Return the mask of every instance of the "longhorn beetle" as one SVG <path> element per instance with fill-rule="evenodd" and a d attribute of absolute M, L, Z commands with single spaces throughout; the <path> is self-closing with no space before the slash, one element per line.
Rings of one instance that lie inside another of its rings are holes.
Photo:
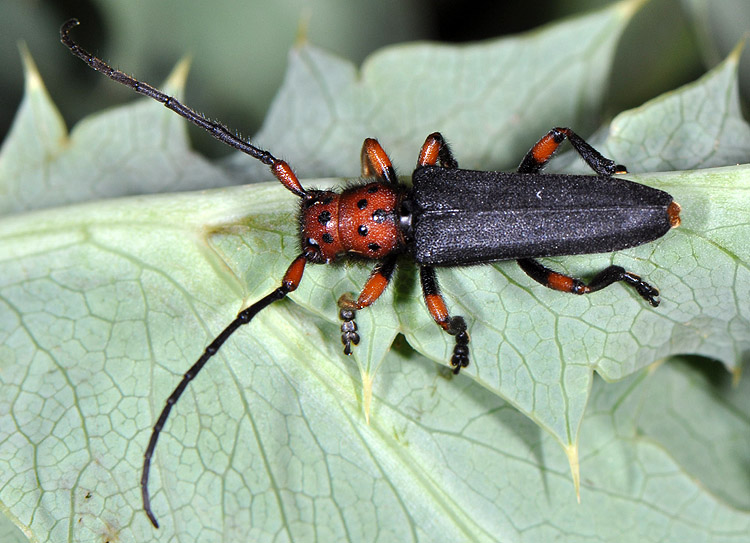
<path fill-rule="evenodd" d="M 250 322 L 257 313 L 297 288 L 307 263 L 326 264 L 340 258 L 355 256 L 378 261 L 357 299 L 346 293 L 339 298 L 341 337 L 346 355 L 359 341 L 355 313 L 375 302 L 386 289 L 401 254 L 414 260 L 420 269 L 421 285 L 428 311 L 437 324 L 456 339 L 451 360 L 454 374 L 469 364 L 469 336 L 464 318 L 449 314 L 438 285 L 435 268 L 515 260 L 532 279 L 551 289 L 583 295 L 622 281 L 654 307 L 659 306 L 658 290 L 633 273 L 612 264 L 587 282 L 549 269 L 534 258 L 552 256 L 609 252 L 651 242 L 680 224 L 680 206 L 665 192 L 612 176 L 627 173 L 626 168 L 603 156 L 569 128 L 554 128 L 533 146 L 514 173 L 461 170 L 440 132 L 430 134 L 421 148 L 410 187 L 400 183 L 388 156 L 376 139 L 365 139 L 361 153 L 361 179 L 341 191 L 304 189 L 288 164 L 230 132 L 224 125 L 208 119 L 168 95 L 113 68 L 77 45 L 68 34 L 79 23 L 75 19 L 65 22 L 60 31 L 62 43 L 93 69 L 159 102 L 223 142 L 266 164 L 281 184 L 300 199 L 299 214 L 300 253 L 289 266 L 278 288 L 240 312 L 234 320 L 213 340 L 170 395 L 152 431 L 144 457 L 141 485 L 144 510 L 155 527 L 159 527 L 150 505 L 148 483 L 151 459 L 160 433 L 171 410 L 191 380 L 239 327 Z M 540 174 L 541 170 L 566 138 L 597 176 Z"/>

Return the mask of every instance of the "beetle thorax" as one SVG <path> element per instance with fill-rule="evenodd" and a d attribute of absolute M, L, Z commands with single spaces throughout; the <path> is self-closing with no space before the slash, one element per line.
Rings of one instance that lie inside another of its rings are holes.
<path fill-rule="evenodd" d="M 370 183 L 365 185 L 348 188 L 340 194 L 330 191 L 309 191 L 308 196 L 302 203 L 300 218 L 301 241 L 303 249 L 312 249 L 317 258 L 310 259 L 316 262 L 329 262 L 343 254 L 355 254 L 370 259 L 380 259 L 403 247 L 403 236 L 399 229 L 396 210 L 401 198 L 401 190 L 383 183 Z"/>

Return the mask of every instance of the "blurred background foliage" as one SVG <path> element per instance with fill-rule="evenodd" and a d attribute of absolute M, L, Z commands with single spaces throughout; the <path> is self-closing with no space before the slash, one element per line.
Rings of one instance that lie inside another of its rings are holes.
<path fill-rule="evenodd" d="M 531 30 L 551 21 L 608 5 L 612 0 L 536 0 L 532 6 L 526 0 L 466 0 L 460 3 L 447 0 L 286 0 L 271 2 L 256 0 L 223 0 L 216 2 L 175 0 L 113 2 L 108 0 L 4 0 L 0 22 L 0 60 L 4 79 L 0 91 L 0 139 L 4 138 L 22 95 L 23 81 L 18 45 L 23 41 L 29 47 L 53 98 L 70 126 L 90 112 L 132 99 L 131 90 L 120 88 L 68 58 L 69 53 L 57 42 L 60 23 L 73 16 L 83 22 L 75 36 L 85 47 L 129 73 L 158 86 L 178 60 L 187 55 L 193 60 L 186 103 L 248 135 L 256 132 L 283 77 L 287 52 L 301 38 L 359 64 L 377 48 L 406 41 L 433 40 L 453 43 L 482 40 Z M 640 11 L 624 36 L 617 52 L 616 73 L 612 73 L 609 116 L 693 79 L 723 59 L 750 28 L 750 3 L 746 0 L 645 0 L 645 8 Z M 741 78 L 745 104 L 750 96 L 750 55 L 744 54 Z M 226 154 L 228 149 L 206 138 L 199 138 L 201 150 L 212 156 Z"/>

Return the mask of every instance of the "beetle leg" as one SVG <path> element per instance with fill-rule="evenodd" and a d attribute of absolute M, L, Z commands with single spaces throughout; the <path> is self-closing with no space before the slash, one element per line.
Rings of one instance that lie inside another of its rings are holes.
<path fill-rule="evenodd" d="M 600 272 L 587 284 L 583 281 L 551 270 L 534 259 L 526 258 L 517 260 L 524 272 L 536 281 L 551 289 L 583 295 L 600 290 L 616 282 L 621 281 L 635 289 L 637 293 L 654 307 L 657 307 L 660 303 L 658 299 L 659 293 L 658 289 L 645 282 L 637 275 L 627 271 L 622 267 L 614 265 L 608 267 Z"/>
<path fill-rule="evenodd" d="M 421 266 L 420 272 L 421 285 L 427 307 L 431 315 L 438 325 L 451 335 L 455 336 L 456 340 L 450 364 L 454 367 L 453 373 L 458 374 L 460 370 L 469 365 L 469 351 L 468 344 L 470 339 L 464 318 L 460 316 L 451 317 L 448 313 L 446 305 L 439 289 L 434 267 L 430 266 Z"/>
<path fill-rule="evenodd" d="M 392 255 L 376 265 L 356 301 L 350 293 L 345 293 L 339 298 L 338 303 L 340 310 L 339 316 L 342 321 L 341 330 L 341 338 L 345 354 L 350 355 L 352 344 L 357 345 L 360 339 L 355 319 L 357 310 L 370 306 L 380 297 L 387 287 L 393 275 L 397 259 L 396 255 Z"/>
<path fill-rule="evenodd" d="M 436 132 L 429 135 L 426 139 L 421 149 L 417 163 L 417 168 L 427 166 L 434 166 L 439 162 L 442 167 L 453 169 L 458 169 L 458 164 L 450 148 L 440 132 Z"/>
<path fill-rule="evenodd" d="M 366 178 L 370 178 L 374 177 L 380 180 L 394 185 L 398 184 L 398 180 L 395 171 L 387 154 L 377 140 L 372 138 L 366 138 L 363 143 L 361 154 L 361 168 L 362 176 Z"/>
<path fill-rule="evenodd" d="M 627 168 L 605 157 L 569 128 L 557 127 L 551 130 L 534 145 L 523 159 L 518 169 L 520 173 L 535 173 L 540 171 L 552 157 L 562 142 L 567 138 L 573 147 L 596 173 L 602 176 L 610 176 L 616 173 L 620 174 L 627 173 Z"/>

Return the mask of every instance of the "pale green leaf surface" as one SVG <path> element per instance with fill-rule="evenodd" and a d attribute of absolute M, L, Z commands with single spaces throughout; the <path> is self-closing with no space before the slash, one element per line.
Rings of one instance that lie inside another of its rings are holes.
<path fill-rule="evenodd" d="M 685 461 L 685 467 L 648 442 L 636 445 L 589 422 L 582 433 L 584 509 L 577 508 L 564 457 L 551 441 L 501 401 L 481 377 L 490 365 L 482 355 L 488 308 L 472 324 L 477 382 L 467 377 L 446 380 L 441 370 L 400 348 L 379 369 L 370 427 L 363 425 L 359 376 L 335 343 L 335 294 L 367 270 L 351 267 L 316 267 L 292 298 L 305 306 L 308 299 L 328 317 L 323 321 L 288 301 L 267 310 L 233 339 L 189 391 L 171 418 L 154 462 L 154 507 L 165 523 L 158 535 L 168 541 L 174 532 L 207 541 L 248 537 L 260 541 L 285 533 L 291 538 L 378 540 L 526 540 L 580 531 L 584 517 L 598 520 L 582 525 L 604 539 L 628 541 L 643 514 L 659 525 L 669 517 L 673 535 L 692 526 L 694 541 L 716 534 L 713 516 L 727 517 L 723 535 L 730 541 L 747 527 L 747 518 L 697 485 L 691 477 L 717 474 Z M 270 212 L 290 196 L 275 184 L 102 202 L 5 218 L 2 230 L 2 393 L 0 426 L 14 429 L 0 444 L 0 499 L 18 521 L 49 540 L 91 540 L 105 533 L 140 542 L 153 533 L 140 509 L 137 475 L 152 422 L 181 373 L 245 300 L 254 300 L 273 287 L 296 250 L 291 215 Z M 700 202 L 700 186 L 749 184 L 747 168 L 688 173 L 670 183 Z M 531 294 L 552 315 L 554 301 L 528 282 L 522 287 L 505 286 L 505 303 Z M 705 342 L 746 344 L 747 326 L 699 333 Z M 711 284 L 702 286 L 732 322 L 747 321 L 746 305 L 732 310 Z M 686 223 L 700 222 L 708 233 L 691 237 L 712 239 L 712 214 L 685 215 Z M 522 362 L 505 372 L 549 371 L 550 364 Z M 748 406 L 739 404 L 731 434 L 741 436 L 740 428 Z M 629 295 L 613 295 L 612 308 L 640 304 Z M 523 342 L 524 330 L 514 330 L 509 317 L 507 341 Z M 683 348 L 687 339 L 700 346 L 695 331 L 663 349 Z M 377 304 L 372 313 L 387 321 L 392 304 Z M 738 464 L 743 455 L 718 446 L 722 456 Z M 562 388 L 551 377 L 528 390 Z M 395 303 L 418 307 L 418 300 L 404 300 L 399 283 Z M 736 490 L 723 493 L 735 503 L 746 498 Z M 611 304 L 600 301 L 589 306 L 600 314 Z M 693 306 L 683 325 L 689 329 L 697 313 Z M 671 288 L 689 292 L 685 278 Z M 580 337 L 557 339 L 571 348 Z M 449 298 L 463 299 L 451 283 Z M 553 515 L 553 528 L 537 523 Z M 582 366 L 580 372 L 590 379 L 591 368 Z M 665 494 L 679 500 L 664 506 Z M 226 261 L 243 273 L 230 273 Z M 495 282 L 505 277 L 500 265 Z M 512 509 L 530 501 L 536 506 Z"/>
<path fill-rule="evenodd" d="M 401 331 L 418 350 L 445 364 L 451 341 L 435 327 L 422 304 L 414 266 L 406 265 L 380 303 L 357 316 L 364 337 L 355 354 L 365 371 L 377 372 L 371 427 L 364 426 L 360 371 L 339 352 L 335 302 L 341 292 L 360 289 L 369 271 L 358 264 L 311 266 L 293 299 L 269 309 L 232 339 L 186 394 L 170 420 L 156 455 L 151 485 L 155 509 L 165 526 L 156 536 L 165 540 L 305 539 L 336 540 L 580 540 L 581 531 L 593 539 L 629 541 L 642 519 L 661 530 L 642 534 L 645 542 L 690 532 L 683 540 L 742 540 L 748 523 L 741 480 L 722 493 L 693 479 L 718 475 L 704 464 L 663 452 L 689 448 L 690 427 L 671 444 L 658 445 L 606 428 L 612 412 L 597 413 L 582 430 L 582 508 L 576 505 L 566 460 L 554 443 L 576 444 L 595 369 L 611 380 L 626 377 L 658 358 L 681 352 L 706 354 L 734 367 L 747 358 L 748 341 L 748 168 L 640 176 L 636 179 L 669 191 L 683 206 L 683 226 L 654 244 L 613 255 L 558 260 L 554 266 L 587 276 L 614 260 L 643 275 L 662 289 L 662 306 L 654 310 L 619 285 L 589 298 L 568 297 L 533 284 L 512 262 L 440 273 L 450 309 L 470 319 L 473 361 L 465 377 L 446 381 L 439 369 L 403 347 L 387 354 L 394 336 Z M 297 250 L 293 196 L 276 184 L 198 193 L 134 198 L 8 217 L 0 225 L 0 508 L 42 540 L 149 540 L 154 533 L 141 510 L 137 481 L 150 428 L 177 379 L 241 306 L 274 289 Z M 728 474 L 742 474 L 741 455 L 722 448 L 715 455 L 731 464 Z M 497 398 L 499 394 L 553 435 L 553 441 Z M 105 141 L 120 129 L 103 122 L 95 136 Z M 207 166 L 195 176 L 211 178 L 215 169 Z M 747 406 L 738 406 L 739 420 L 747 419 Z M 610 469 L 629 474 L 613 481 Z M 159 107 L 151 114 L 167 122 Z"/>
<path fill-rule="evenodd" d="M 138 475 L 145 441 L 162 400 L 183 370 L 186 353 L 198 351 L 236 309 L 236 280 L 207 263 L 200 234 L 219 217 L 239 215 L 237 202 L 275 200 L 280 190 L 255 186 L 197 195 L 154 197 L 45 213 L 46 219 L 27 224 L 39 214 L 5 221 L 3 254 L 11 254 L 16 265 L 3 264 L 3 344 L 17 358 L 3 357 L 2 427 L 16 428 L 0 444 L 0 501 L 41 541 L 96 541 L 108 537 L 122 541 L 193 539 L 203 541 L 237 540 L 478 541 L 596 540 L 609 541 L 745 541 L 750 515 L 735 505 L 748 497 L 741 484 L 716 496 L 700 477 L 746 471 L 748 407 L 738 392 L 707 388 L 693 370 L 663 366 L 644 387 L 628 380 L 611 388 L 598 383 L 581 442 L 583 461 L 582 505 L 576 504 L 566 462 L 554 440 L 484 387 L 466 377 L 452 378 L 402 344 L 391 351 L 376 380 L 372 424 L 364 426 L 358 401 L 359 380 L 330 337 L 333 325 L 322 323 L 290 302 L 269 309 L 223 350 L 173 414 L 154 463 L 154 504 L 164 526 L 155 533 L 140 510 Z M 253 215 L 252 231 L 240 236 L 273 254 L 282 240 L 276 215 Z M 706 425 L 713 424 L 711 451 L 724 461 L 707 471 L 695 459 L 685 458 Z M 59 245 L 54 261 L 29 249 L 23 238 L 51 231 L 46 250 Z M 155 267 L 150 245 L 157 244 L 161 260 L 186 262 L 167 276 Z M 21 296 L 29 309 L 14 326 L 7 315 Z M 282 258 L 264 265 L 274 275 L 286 265 Z M 669 424 L 652 420 L 663 413 L 680 413 Z M 70 232 L 83 239 L 71 247 Z M 700 417 L 713 412 L 719 422 Z"/>

